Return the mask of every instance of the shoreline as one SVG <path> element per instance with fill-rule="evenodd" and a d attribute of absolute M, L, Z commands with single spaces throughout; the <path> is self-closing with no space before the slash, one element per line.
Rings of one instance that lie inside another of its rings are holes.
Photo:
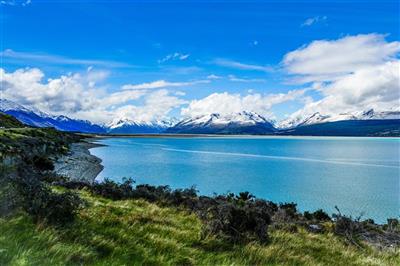
<path fill-rule="evenodd" d="M 79 142 L 71 144 L 69 152 L 65 155 L 63 155 L 55 160 L 54 165 L 54 172 L 59 175 L 67 178 L 71 181 L 82 181 L 90 184 L 94 183 L 96 178 L 100 172 L 105 168 L 101 163 L 103 161 L 90 153 L 90 148 L 105 146 L 101 144 L 93 143 L 93 139 L 88 138 Z"/>
<path fill-rule="evenodd" d="M 83 139 L 79 142 L 73 143 L 72 142 L 69 153 L 58 158 L 54 163 L 55 168 L 54 171 L 57 174 L 67 177 L 69 181 L 78 181 L 85 182 L 89 184 L 93 184 L 98 176 L 104 168 L 102 164 L 102 160 L 98 157 L 90 153 L 90 148 L 103 147 L 108 145 L 96 143 L 97 140 L 102 139 L 113 138 L 116 136 L 92 136 L 92 137 Z M 384 224 L 384 222 L 379 222 L 376 224 Z M 156 138 L 154 135 L 152 138 Z"/>
<path fill-rule="evenodd" d="M 294 138 L 292 139 L 301 138 L 323 139 L 328 138 L 353 139 L 359 138 L 366 139 L 400 139 L 400 137 L 396 136 L 331 136 L 309 135 L 262 135 L 240 134 L 162 134 L 164 133 L 156 134 L 101 134 L 79 133 L 77 134 L 89 139 L 96 139 L 119 138 L 217 138 L 215 139 L 222 138 L 273 138 Z"/>

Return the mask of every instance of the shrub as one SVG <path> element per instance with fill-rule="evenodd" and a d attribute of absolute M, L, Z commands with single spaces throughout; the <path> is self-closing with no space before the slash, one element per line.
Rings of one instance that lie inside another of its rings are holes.
<path fill-rule="evenodd" d="M 164 201 L 168 199 L 170 192 L 171 194 L 171 189 L 167 186 L 153 186 L 145 184 L 143 185 L 137 185 L 135 189 L 134 188 L 133 197 L 136 198 L 142 198 L 147 200 L 151 202 L 160 201 Z"/>
<path fill-rule="evenodd" d="M 358 217 L 358 218 L 354 220 L 351 216 L 349 217 L 341 214 L 340 210 L 335 206 L 335 207 L 338 212 L 338 214 L 334 214 L 333 217 L 335 221 L 334 233 L 341 236 L 345 237 L 351 244 L 354 244 L 358 246 L 357 241 L 358 236 L 364 231 L 364 229 L 363 225 L 360 221 L 361 217 Z"/>
<path fill-rule="evenodd" d="M 84 204 L 77 194 L 71 192 L 59 193 L 52 192 L 50 188 L 40 181 L 40 176 L 35 172 L 27 170 L 29 168 L 20 166 L 18 169 L 17 175 L 9 178 L 9 183 L 13 188 L 15 190 L 18 203 L 25 211 L 33 217 L 35 221 L 39 221 L 56 224 L 62 224 L 73 220 L 77 210 Z"/>
<path fill-rule="evenodd" d="M 169 194 L 168 200 L 167 198 L 168 203 L 176 206 L 180 206 L 181 205 L 186 207 L 192 210 L 197 207 L 196 206 L 197 196 L 197 190 L 194 188 L 196 187 L 192 187 L 188 189 L 179 189 L 172 191 L 173 192 Z"/>
<path fill-rule="evenodd" d="M 67 180 L 67 178 L 63 176 L 55 174 L 54 172 L 44 172 L 46 173 L 42 173 L 40 177 L 40 180 L 47 183 L 54 184 L 62 182 L 66 182 Z"/>
<path fill-rule="evenodd" d="M 132 186 L 134 182 L 133 179 L 125 179 L 122 184 L 119 184 L 113 181 L 107 179 L 102 182 L 93 184 L 90 188 L 93 193 L 101 196 L 115 200 L 127 199 L 128 198 L 133 197 L 133 190 Z"/>
<path fill-rule="evenodd" d="M 321 209 L 319 209 L 312 213 L 308 212 L 309 211 L 304 212 L 304 218 L 308 220 L 324 221 L 328 221 L 331 220 L 330 216 L 325 212 Z"/>
<path fill-rule="evenodd" d="M 393 218 L 389 218 L 388 220 L 387 218 L 387 226 L 386 226 L 389 231 L 400 231 L 400 223 L 398 219 Z"/>
<path fill-rule="evenodd" d="M 54 224 L 64 224 L 73 220 L 77 211 L 81 207 L 83 203 L 79 196 L 75 193 L 71 192 L 67 192 L 63 193 L 50 193 L 43 206 L 42 207 L 43 212 L 43 216 L 38 218 L 44 219 L 47 222 Z"/>
<path fill-rule="evenodd" d="M 219 235 L 235 243 L 255 239 L 261 242 L 265 242 L 268 240 L 267 227 L 271 222 L 269 210 L 266 205 L 256 204 L 255 203 L 247 200 L 244 204 L 238 204 L 238 202 L 233 202 L 225 201 L 215 205 L 211 208 L 207 210 L 207 215 L 202 215 L 207 219 L 203 219 L 205 223 L 203 234 L 212 234 Z"/>
<path fill-rule="evenodd" d="M 283 203 L 279 204 L 279 209 L 281 209 L 289 216 L 293 218 L 296 216 L 297 212 L 297 204 L 292 202 L 293 203 Z"/>
<path fill-rule="evenodd" d="M 329 215 L 321 209 L 319 209 L 313 213 L 313 215 L 314 219 L 315 219 L 319 221 L 327 221 L 331 219 Z"/>
<path fill-rule="evenodd" d="M 43 156 L 34 156 L 33 159 L 33 163 L 36 168 L 41 171 L 50 171 L 54 170 L 54 166 L 52 161 L 47 157 Z"/>

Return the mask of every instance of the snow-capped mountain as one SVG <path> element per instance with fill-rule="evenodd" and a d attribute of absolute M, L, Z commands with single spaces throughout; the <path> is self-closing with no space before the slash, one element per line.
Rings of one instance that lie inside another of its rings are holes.
<path fill-rule="evenodd" d="M 63 115 L 56 116 L 46 113 L 35 108 L 27 108 L 14 102 L 4 99 L 0 99 L 0 111 L 11 115 L 17 118 L 18 120 L 27 125 L 37 127 L 53 127 L 59 130 L 66 131 L 72 131 L 88 133 L 112 133 L 119 134 L 142 133 L 160 133 L 177 122 L 174 120 L 160 120 L 152 122 L 137 121 L 127 118 L 117 118 L 107 125 L 98 125 L 86 120 L 73 119 Z"/>
<path fill-rule="evenodd" d="M 0 111 L 11 115 L 17 118 L 18 120 L 27 125 L 37 127 L 53 127 L 59 130 L 66 131 L 75 131 L 91 133 L 105 133 L 106 131 L 103 127 L 92 123 L 86 120 L 72 119 L 65 116 L 54 116 L 41 111 L 34 108 L 27 108 L 14 102 L 4 99 L 0 99 Z"/>
<path fill-rule="evenodd" d="M 127 118 L 117 118 L 107 125 L 107 132 L 110 133 L 122 134 L 137 133 L 159 133 L 163 132 L 168 128 L 172 126 L 176 123 L 175 120 L 158 120 L 149 122 L 147 121 L 135 121 L 131 119 Z"/>
<path fill-rule="evenodd" d="M 394 111 L 396 110 L 388 111 L 380 111 L 378 112 L 373 109 L 368 110 L 360 112 L 348 113 L 343 113 L 335 115 L 324 115 L 317 112 L 309 116 L 304 117 L 300 117 L 290 118 L 285 120 L 278 124 L 278 128 L 283 129 L 288 129 L 297 127 L 310 125 L 323 123 L 340 121 L 357 120 L 379 120 L 396 119 L 400 119 L 400 111 Z"/>
<path fill-rule="evenodd" d="M 130 134 L 157 133 L 221 134 L 267 134 L 290 135 L 343 136 L 400 136 L 400 111 L 396 110 L 384 111 L 376 111 L 372 109 L 363 112 L 345 113 L 334 115 L 327 115 L 316 113 L 306 117 L 300 117 L 285 120 L 278 124 L 278 129 L 274 127 L 274 123 L 254 112 L 242 112 L 222 115 L 216 113 L 184 119 L 178 123 L 174 120 L 159 120 L 150 122 L 134 120 L 128 117 L 121 117 L 115 119 L 107 125 L 98 125 L 86 120 L 73 119 L 63 115 L 55 116 L 33 108 L 28 108 L 5 99 L 0 99 L 0 111 L 12 115 L 24 124 L 37 127 L 54 127 L 59 130 L 92 133 Z"/>
<path fill-rule="evenodd" d="M 223 114 L 225 115 L 214 113 L 185 119 L 178 123 L 174 126 L 166 130 L 167 133 L 190 133 L 194 134 L 198 133 L 207 134 L 268 134 L 272 133 L 276 130 L 270 121 L 258 114 L 253 112 L 247 112 L 243 111 L 243 112 L 228 114 Z"/>

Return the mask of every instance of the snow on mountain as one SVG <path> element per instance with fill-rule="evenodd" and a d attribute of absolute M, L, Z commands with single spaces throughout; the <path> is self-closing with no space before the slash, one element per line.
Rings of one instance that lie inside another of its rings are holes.
<path fill-rule="evenodd" d="M 370 119 L 378 119 L 376 120 L 383 119 L 400 119 L 400 111 L 398 110 L 383 111 L 377 112 L 373 110 L 375 109 L 371 109 L 357 114 L 357 119 L 363 120 Z"/>
<path fill-rule="evenodd" d="M 216 133 L 225 134 L 257 134 L 270 133 L 275 131 L 275 129 L 271 121 L 270 121 L 258 114 L 253 112 L 247 112 L 243 111 L 243 112 L 221 115 L 216 113 L 199 116 L 192 118 L 188 118 L 183 120 L 167 130 L 168 133 L 197 133 L 212 134 Z"/>
<path fill-rule="evenodd" d="M 27 108 L 14 102 L 4 99 L 0 99 L 0 111 L 7 113 L 14 116 L 23 123 L 31 126 L 40 127 L 53 127 L 59 130 L 66 131 L 75 131 L 91 133 L 117 133 L 121 134 L 138 133 L 161 133 L 167 128 L 173 126 L 176 122 L 176 120 L 170 119 L 151 121 L 153 122 L 140 121 L 136 121 L 132 119 L 123 117 L 115 119 L 107 125 L 98 125 L 86 120 L 73 119 L 63 115 L 56 116 L 41 111 L 35 108 Z"/>
<path fill-rule="evenodd" d="M 174 120 L 170 120 L 164 119 L 166 120 L 143 121 L 139 121 L 133 120 L 129 118 L 117 118 L 107 125 L 107 133 L 118 133 L 122 134 L 133 133 L 160 133 L 164 131 L 168 128 L 174 125 L 177 122 Z"/>
<path fill-rule="evenodd" d="M 74 131 L 96 133 L 104 133 L 105 129 L 101 126 L 92 123 L 86 120 L 72 119 L 65 116 L 54 116 L 41 111 L 35 108 L 27 108 L 23 106 L 8 100 L 4 99 L 0 99 L 0 111 L 11 115 L 15 117 L 24 124 L 36 127 L 53 127 L 59 130 L 66 131 Z"/>
<path fill-rule="evenodd" d="M 393 110 L 391 111 L 376 111 L 373 109 L 368 110 L 360 112 L 348 113 L 343 113 L 335 115 L 323 115 L 317 112 L 309 116 L 303 117 L 300 116 L 292 118 L 289 118 L 283 121 L 278 124 L 278 128 L 282 129 L 286 129 L 315 124 L 340 121 L 353 120 L 377 120 L 396 119 L 400 119 L 400 111 Z"/>
<path fill-rule="evenodd" d="M 118 118 L 116 119 L 115 119 L 110 123 L 106 126 L 110 129 L 113 129 L 118 128 L 124 126 L 128 126 L 151 127 L 155 127 L 166 128 L 171 126 L 174 124 L 173 120 L 165 120 L 145 121 L 137 121 L 127 118 Z"/>
<path fill-rule="evenodd" d="M 2 112 L 11 111 L 19 111 L 26 112 L 30 112 L 32 111 L 28 109 L 23 106 L 11 101 L 4 99 L 0 99 L 0 109 Z"/>
<path fill-rule="evenodd" d="M 269 134 L 283 132 L 304 126 L 341 121 L 378 120 L 400 119 L 400 110 L 378 111 L 372 109 L 360 112 L 348 113 L 343 113 L 335 115 L 322 114 L 317 112 L 309 116 L 289 118 L 277 124 L 276 129 L 273 122 L 254 112 L 242 112 L 222 115 L 216 113 L 184 119 L 179 122 L 175 119 L 169 119 L 150 121 L 138 121 L 128 117 L 123 117 L 117 118 L 106 125 L 98 125 L 86 120 L 73 119 L 63 115 L 55 116 L 41 111 L 34 108 L 27 108 L 14 102 L 4 99 L 0 99 L 0 111 L 11 115 L 15 117 L 24 124 L 37 127 L 54 127 L 57 129 L 65 131 L 75 131 L 93 133 L 111 133 L 115 134 L 170 133 L 235 134 Z"/>
<path fill-rule="evenodd" d="M 256 113 L 252 112 L 241 112 L 239 113 L 235 113 L 223 115 L 215 113 L 206 115 L 199 116 L 192 118 L 188 118 L 178 123 L 180 125 L 209 125 L 213 124 L 216 125 L 225 125 L 231 123 L 236 123 L 246 125 L 254 125 L 258 123 L 271 123 L 268 120 Z"/>

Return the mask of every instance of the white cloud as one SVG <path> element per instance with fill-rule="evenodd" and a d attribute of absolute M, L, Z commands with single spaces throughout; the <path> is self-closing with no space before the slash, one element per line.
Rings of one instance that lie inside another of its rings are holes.
<path fill-rule="evenodd" d="M 214 93 L 202 99 L 191 101 L 187 108 L 182 108 L 181 114 L 184 116 L 194 117 L 207 114 L 215 113 L 226 114 L 235 113 L 243 111 L 252 111 L 268 117 L 272 116 L 270 110 L 272 106 L 285 102 L 295 100 L 301 98 L 304 94 L 305 90 L 295 90 L 285 93 L 263 95 L 256 93 L 244 95 L 238 94 L 231 94 L 227 92 L 221 93 Z"/>
<path fill-rule="evenodd" d="M 337 114 L 345 112 L 361 111 L 373 108 L 377 110 L 388 110 L 400 107 L 400 62 L 398 58 L 400 47 L 400 42 L 387 42 L 384 35 L 373 34 L 349 36 L 337 40 L 329 41 L 315 41 L 308 45 L 287 54 L 284 59 L 283 63 L 288 72 L 293 75 L 295 80 L 300 83 L 311 82 L 311 88 L 319 92 L 322 97 L 320 100 L 309 100 L 303 108 L 290 116 L 294 117 L 302 117 L 317 112 L 324 114 Z"/>
<path fill-rule="evenodd" d="M 220 79 L 223 77 L 213 74 L 211 74 L 207 76 L 207 79 L 213 80 Z"/>
<path fill-rule="evenodd" d="M 198 80 L 186 82 L 170 82 L 163 80 L 157 80 L 159 81 L 148 82 L 150 83 L 134 84 L 127 84 L 122 87 L 123 90 L 138 90 L 153 89 L 169 87 L 179 87 L 190 86 L 199 84 L 210 83 L 210 81 L 208 80 Z"/>
<path fill-rule="evenodd" d="M 337 40 L 324 40 L 314 41 L 309 44 L 287 54 L 285 56 L 283 60 L 283 64 L 288 73 L 297 75 L 297 81 L 301 82 L 322 81 L 330 81 L 368 66 L 372 66 L 383 63 L 387 61 L 394 60 L 400 49 L 400 42 L 387 42 L 384 35 L 376 34 L 369 34 L 365 35 L 348 36 Z"/>
<path fill-rule="evenodd" d="M 301 27 L 302 27 L 310 26 L 317 23 L 322 22 L 327 20 L 327 16 L 314 16 L 316 17 L 312 17 L 305 20 L 301 25 Z"/>
<path fill-rule="evenodd" d="M 180 106 L 187 102 L 175 96 L 172 96 L 168 90 L 163 89 L 154 92 L 146 96 L 144 104 L 140 106 L 130 105 L 126 105 L 115 110 L 116 117 L 128 117 L 133 118 L 138 121 L 152 121 L 166 118 L 168 114 L 171 110 Z"/>
<path fill-rule="evenodd" d="M 51 110 L 55 112 L 63 111 L 68 112 L 74 112 L 78 110 L 94 108 L 97 91 L 90 87 L 88 83 L 99 81 L 92 77 L 85 77 L 79 74 L 69 75 L 64 75 L 56 79 L 50 79 L 45 83 L 43 83 L 44 73 L 36 67 L 32 69 L 19 69 L 12 73 L 6 73 L 4 69 L 0 69 L 0 77 L 2 97 L 8 98 L 16 101 L 21 104 L 34 105 L 38 108 L 44 110 Z"/>
<path fill-rule="evenodd" d="M 176 91 L 174 94 L 178 96 L 184 96 L 187 94 L 185 92 L 181 91 Z"/>
<path fill-rule="evenodd" d="M 129 68 L 135 66 L 126 63 L 113 61 L 103 60 L 80 59 L 64 57 L 64 56 L 46 54 L 42 53 L 35 53 L 19 52 L 9 49 L 0 52 L 0 57 L 5 58 L 3 59 L 13 60 L 24 63 L 27 61 L 37 62 L 49 64 L 75 65 L 98 66 L 110 68 Z"/>
<path fill-rule="evenodd" d="M 27 6 L 31 4 L 31 0 L 2 0 L 1 2 L 0 0 L 0 5 L 16 6 L 19 5 L 23 6 Z"/>
<path fill-rule="evenodd" d="M 394 61 L 378 65 L 364 68 L 356 71 L 332 83 L 326 85 L 320 89 L 322 93 L 325 97 L 321 100 L 313 104 L 315 108 L 320 109 L 326 113 L 337 113 L 338 110 L 342 111 L 358 111 L 373 108 L 380 110 L 388 110 L 393 108 L 400 107 L 400 61 Z"/>
<path fill-rule="evenodd" d="M 273 71 L 273 68 L 269 66 L 264 66 L 251 64 L 247 64 L 235 61 L 224 59 L 219 58 L 214 60 L 213 63 L 219 66 L 227 67 L 237 69 L 243 70 L 258 71 L 265 72 L 269 72 Z"/>
<path fill-rule="evenodd" d="M 169 54 L 163 58 L 159 60 L 158 61 L 159 65 L 160 64 L 164 63 L 168 61 L 179 60 L 185 60 L 189 58 L 190 54 L 187 54 L 176 52 L 172 54 Z"/>
<path fill-rule="evenodd" d="M 44 80 L 45 75 L 41 70 L 36 68 L 19 69 L 13 72 L 9 73 L 0 68 L 0 89 L 1 97 L 11 100 L 24 105 L 34 107 L 52 114 L 63 114 L 72 117 L 84 119 L 88 119 L 94 122 L 106 123 L 119 115 L 126 114 L 127 115 L 132 114 L 131 119 L 155 119 L 162 116 L 167 116 L 171 109 L 184 103 L 184 100 L 172 95 L 168 90 L 159 90 L 150 92 L 146 90 L 120 90 L 109 92 L 96 84 L 101 83 L 109 76 L 107 72 L 90 69 L 86 72 L 60 76 L 59 78 Z M 143 98 L 145 103 L 140 105 L 131 102 Z"/>
<path fill-rule="evenodd" d="M 237 77 L 234 75 L 228 75 L 228 79 L 231 81 L 236 82 L 266 82 L 266 80 L 265 79 L 249 78 L 245 78 Z"/>

